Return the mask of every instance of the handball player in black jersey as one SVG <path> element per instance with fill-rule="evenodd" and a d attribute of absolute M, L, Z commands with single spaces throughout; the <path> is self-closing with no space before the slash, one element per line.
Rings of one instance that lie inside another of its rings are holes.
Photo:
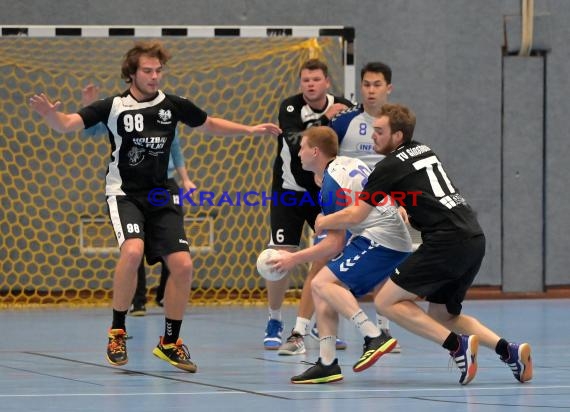
<path fill-rule="evenodd" d="M 459 382 L 464 385 L 474 379 L 477 371 L 477 355 L 479 343 L 495 351 L 501 360 L 507 364 L 518 381 L 525 382 L 532 378 L 533 371 L 530 345 L 513 343 L 500 337 L 474 317 L 462 314 L 462 302 L 478 271 L 485 253 L 485 237 L 474 212 L 448 176 L 436 154 L 426 145 L 412 139 L 415 126 L 415 116 L 410 109 L 401 105 L 387 104 L 382 107 L 380 117 L 375 120 L 373 138 L 375 151 L 386 156 L 373 170 L 360 197 L 362 201 L 337 213 L 319 218 L 316 223 L 317 232 L 326 229 L 342 229 L 349 223 L 360 222 L 387 194 L 401 200 L 409 215 L 409 221 L 422 235 L 422 245 L 396 269 L 375 297 L 376 306 L 382 314 L 412 332 L 439 344 L 449 351 L 461 373 Z M 418 297 L 429 301 L 427 313 L 416 303 Z"/>
<path fill-rule="evenodd" d="M 58 111 L 59 102 L 53 102 L 43 93 L 30 97 L 30 106 L 56 131 L 65 133 L 91 127 L 100 122 L 104 123 L 108 131 L 111 149 L 106 179 L 106 192 L 109 215 L 121 250 L 113 281 L 113 321 L 108 333 L 107 360 L 114 365 L 125 365 L 128 361 L 126 342 L 126 315 L 135 291 L 138 265 L 145 254 L 150 265 L 162 258 L 170 272 L 165 291 L 165 330 L 152 354 L 182 370 L 195 373 L 197 366 L 191 359 L 188 349 L 179 336 L 184 313 L 190 294 L 193 266 L 183 226 L 183 218 L 176 203 L 177 196 L 170 195 L 165 203 L 153 197 L 157 193 L 164 194 L 169 189 L 167 174 L 171 146 L 178 121 L 213 135 L 278 135 L 281 131 L 279 127 L 270 123 L 249 126 L 210 116 L 188 99 L 163 92 L 160 87 L 164 69 L 170 55 L 159 41 L 146 41 L 137 43 L 125 55 L 121 68 L 121 75 L 129 87 L 122 94 L 99 100 L 81 109 L 77 113 L 67 114 Z"/>
<path fill-rule="evenodd" d="M 270 201 L 270 214 L 271 236 L 269 247 L 293 252 L 299 248 L 305 223 L 313 229 L 315 219 L 321 210 L 318 198 L 320 188 L 316 181 L 313 173 L 303 169 L 298 155 L 303 131 L 311 127 L 328 125 L 333 117 L 344 109 L 353 105 L 348 99 L 328 93 L 331 84 L 327 64 L 318 59 L 310 59 L 302 63 L 299 72 L 300 92 L 281 101 L 278 115 L 279 125 L 283 131 L 278 137 L 277 154 L 273 166 L 272 192 L 278 201 Z M 310 281 L 325 264 L 326 260 L 312 263 L 304 283 L 295 323 L 288 338 L 282 343 L 282 334 L 284 326 L 281 310 L 289 280 L 288 275 L 278 281 L 266 281 L 268 296 L 269 316 L 264 337 L 264 349 L 269 350 L 277 350 L 279 355 L 299 355 L 305 353 L 304 339 L 309 333 L 318 339 L 318 333 L 315 327 L 311 328 L 310 324 L 314 309 L 310 286 Z M 347 344 L 343 341 L 337 338 L 337 349 L 345 349 Z"/>

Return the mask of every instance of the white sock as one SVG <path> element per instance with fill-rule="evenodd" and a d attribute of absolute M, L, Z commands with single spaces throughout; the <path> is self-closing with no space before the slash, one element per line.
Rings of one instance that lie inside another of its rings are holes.
<path fill-rule="evenodd" d="M 378 313 L 376 313 L 377 324 L 379 329 L 384 330 L 389 330 L 390 328 L 390 323 L 389 319 L 383 316 Z"/>
<path fill-rule="evenodd" d="M 274 310 L 270 308 L 269 309 L 269 315 L 270 319 L 274 319 L 280 321 L 282 321 L 282 316 L 281 309 L 278 309 Z"/>
<path fill-rule="evenodd" d="M 302 335 L 303 336 L 307 335 L 309 333 L 310 325 L 311 320 L 306 318 L 298 317 L 296 318 L 296 323 L 294 329 L 294 331 Z"/>
<path fill-rule="evenodd" d="M 336 336 L 327 336 L 320 338 L 320 353 L 319 353 L 321 360 L 322 364 L 326 366 L 331 365 L 336 357 Z"/>
<path fill-rule="evenodd" d="M 357 328 L 363 337 L 367 336 L 370 337 L 376 337 L 380 336 L 380 332 L 377 326 L 372 322 L 368 318 L 366 314 L 363 310 L 360 310 L 352 316 L 351 320 Z"/>

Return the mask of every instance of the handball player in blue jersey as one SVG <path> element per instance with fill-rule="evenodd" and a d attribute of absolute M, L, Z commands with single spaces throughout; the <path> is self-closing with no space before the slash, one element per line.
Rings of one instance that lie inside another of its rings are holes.
<path fill-rule="evenodd" d="M 315 365 L 300 375 L 293 377 L 291 382 L 301 384 L 334 382 L 343 378 L 336 357 L 336 347 L 335 342 L 340 314 L 353 322 L 364 338 L 363 354 L 353 367 L 354 371 L 359 372 L 368 368 L 381 356 L 394 348 L 397 340 L 382 335 L 376 323 L 369 320 L 358 304 L 357 299 L 371 292 L 388 277 L 395 267 L 409 255 L 412 249 L 411 239 L 405 223 L 400 215 L 396 202 L 388 197 L 379 199 L 379 203 L 365 221 L 348 227 L 351 236 L 347 244 L 345 230 L 329 230 L 325 238 L 313 246 L 294 253 L 282 252 L 280 256 L 269 261 L 278 271 L 287 271 L 298 264 L 319 259 L 330 260 L 316 275 L 311 284 L 320 336 L 320 356 Z M 358 200 L 358 193 L 362 192 L 371 170 L 361 160 L 338 155 L 338 137 L 330 127 L 322 126 L 309 128 L 303 134 L 298 155 L 304 170 L 311 171 L 322 184 L 320 195 L 322 210 L 325 215 L 341 210 Z"/>

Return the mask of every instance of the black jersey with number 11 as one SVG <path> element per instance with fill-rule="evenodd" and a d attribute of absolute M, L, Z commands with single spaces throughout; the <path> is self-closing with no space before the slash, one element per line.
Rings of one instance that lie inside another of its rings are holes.
<path fill-rule="evenodd" d="M 369 178 L 361 197 L 370 204 L 374 204 L 372 199 L 380 200 L 378 193 L 392 194 L 395 198 L 403 198 L 406 209 L 409 215 L 410 222 L 414 228 L 422 232 L 422 238 L 430 234 L 449 235 L 456 237 L 469 237 L 481 234 L 482 230 L 472 209 L 453 184 L 447 175 L 438 157 L 429 147 L 419 142 L 413 141 L 397 148 L 378 163 Z"/>

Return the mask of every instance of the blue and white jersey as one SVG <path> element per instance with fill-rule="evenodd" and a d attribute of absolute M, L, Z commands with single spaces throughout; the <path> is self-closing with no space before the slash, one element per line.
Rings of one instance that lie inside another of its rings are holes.
<path fill-rule="evenodd" d="M 366 163 L 370 169 L 374 169 L 376 163 L 377 163 L 385 157 L 376 153 L 373 149 L 373 143 L 372 139 L 373 129 L 373 122 L 375 118 L 364 111 L 362 104 L 353 108 L 348 109 L 340 113 L 331 120 L 330 127 L 334 129 L 338 136 L 340 146 L 339 155 L 351 157 L 359 159 Z"/>
<path fill-rule="evenodd" d="M 320 197 L 323 213 L 327 215 L 343 209 L 355 202 L 367 181 L 368 177 L 371 172 L 369 167 L 365 163 L 358 159 L 338 155 L 328 166 L 324 173 Z M 353 236 L 363 236 L 387 248 L 404 252 L 412 252 L 412 242 L 406 226 L 390 198 L 374 208 L 364 221 L 348 228 Z"/>

